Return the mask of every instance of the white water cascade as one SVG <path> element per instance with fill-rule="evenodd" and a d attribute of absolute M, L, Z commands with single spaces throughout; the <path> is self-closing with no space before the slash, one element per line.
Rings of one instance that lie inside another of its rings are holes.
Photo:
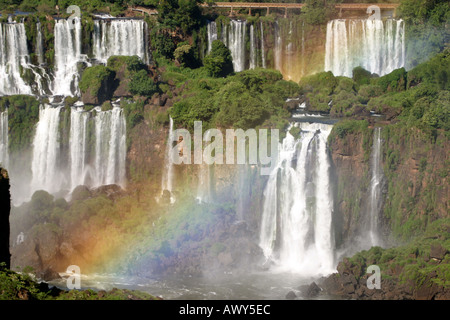
<path fill-rule="evenodd" d="M 207 51 L 208 55 L 211 51 L 212 47 L 212 42 L 216 40 L 218 40 L 217 29 L 217 25 L 215 21 L 212 21 L 207 24 L 208 48 Z"/>
<path fill-rule="evenodd" d="M 0 95 L 28 94 L 32 93 L 31 87 L 27 84 L 22 77 L 23 70 L 29 69 L 29 58 L 25 28 L 24 23 L 0 23 Z"/>
<path fill-rule="evenodd" d="M 84 111 L 83 107 L 76 107 L 71 109 L 70 120 L 69 146 L 70 158 L 70 190 L 72 190 L 79 185 L 85 185 L 87 182 L 87 178 L 90 168 L 87 162 L 88 158 L 88 124 L 90 113 Z"/>
<path fill-rule="evenodd" d="M 174 171 L 174 166 L 172 156 L 172 146 L 174 139 L 173 120 L 170 116 L 169 134 L 167 142 L 165 159 L 164 172 L 163 171 L 161 190 L 163 192 L 166 190 L 172 193 L 173 189 Z M 173 195 L 171 195 L 171 202 L 173 202 Z"/>
<path fill-rule="evenodd" d="M 95 117 L 92 112 L 86 112 L 82 107 L 75 107 L 71 109 L 70 120 L 69 144 L 66 152 L 61 146 L 61 132 L 60 127 L 62 106 L 54 107 L 50 105 L 40 106 L 39 121 L 37 125 L 33 143 L 32 168 L 31 196 L 35 190 L 44 190 L 50 193 L 56 193 L 64 190 L 70 193 L 77 185 L 85 185 L 91 188 L 109 184 L 116 184 L 124 188 L 126 184 L 126 123 L 122 109 L 117 106 L 108 111 L 101 111 L 99 107 L 95 108 Z M 90 122 L 94 129 L 91 133 L 89 127 Z M 62 161 L 67 158 L 68 164 Z M 89 143 L 94 144 L 90 149 Z"/>
<path fill-rule="evenodd" d="M 249 69 L 255 69 L 257 65 L 256 45 L 256 42 L 254 29 L 254 25 L 252 24 L 250 27 L 250 56 Z"/>
<path fill-rule="evenodd" d="M 41 28 L 41 23 L 38 21 L 36 24 L 36 29 L 37 33 L 36 38 L 36 53 L 38 64 L 40 65 L 44 63 L 44 55 L 43 38 Z"/>
<path fill-rule="evenodd" d="M 116 106 L 111 110 L 102 112 L 97 106 L 97 114 L 94 119 L 95 125 L 95 136 L 96 140 L 95 145 L 94 175 L 93 186 L 98 186 L 110 184 L 117 184 L 125 188 L 125 178 L 126 174 L 125 170 L 126 152 L 126 123 L 122 108 Z"/>
<path fill-rule="evenodd" d="M 261 36 L 261 54 L 262 64 L 262 68 L 266 68 L 265 50 L 264 41 L 264 37 L 263 24 L 264 23 L 260 22 Z"/>
<path fill-rule="evenodd" d="M 277 166 L 270 175 L 264 193 L 264 200 L 260 236 L 260 245 L 267 260 L 273 262 L 281 270 L 285 271 L 300 272 L 306 275 L 314 275 L 327 274 L 334 271 L 334 242 L 332 226 L 333 200 L 329 177 L 330 165 L 327 152 L 327 138 L 333 125 L 314 123 L 297 123 L 301 130 L 300 136 L 296 139 L 288 132 L 280 147 L 280 153 Z"/>
<path fill-rule="evenodd" d="M 222 41 L 230 50 L 232 57 L 233 63 L 233 67 L 235 72 L 239 72 L 245 70 L 246 66 L 246 49 L 245 45 L 246 29 L 247 21 L 243 20 L 230 20 L 229 29 L 227 25 L 222 26 L 222 31 L 220 37 L 217 33 L 217 26 L 215 21 L 209 22 L 207 29 L 208 35 L 208 54 L 211 50 L 212 42 L 217 39 Z"/>
<path fill-rule="evenodd" d="M 208 203 L 212 201 L 214 192 L 213 191 L 214 186 L 213 181 L 214 168 L 210 165 L 204 161 L 199 165 L 198 180 L 197 193 L 196 198 L 199 203 Z M 207 130 L 205 133 L 204 141 L 211 141 L 211 131 Z"/>
<path fill-rule="evenodd" d="M 246 26 L 247 22 L 239 20 L 230 20 L 230 29 L 228 35 L 228 48 L 230 49 L 233 60 L 234 71 L 237 72 L 243 71 L 245 68 L 245 44 Z"/>
<path fill-rule="evenodd" d="M 71 22 L 65 19 L 60 19 L 56 21 L 54 30 L 55 34 L 55 69 L 53 87 L 53 95 L 74 96 L 79 94 L 78 84 L 80 75 L 78 68 L 78 63 L 84 60 L 81 51 L 81 22 L 79 18 L 74 18 L 71 26 Z"/>
<path fill-rule="evenodd" d="M 325 71 L 331 71 L 336 76 L 343 76 L 352 77 L 352 71 L 355 67 L 360 66 L 367 70 L 380 76 L 390 73 L 394 70 L 405 66 L 405 34 L 404 21 L 389 19 L 385 21 L 377 19 L 372 20 L 366 19 L 350 19 L 348 20 L 338 19 L 329 21 L 327 25 L 325 63 Z"/>
<path fill-rule="evenodd" d="M 50 193 L 54 193 L 62 189 L 64 176 L 60 170 L 60 148 L 59 135 L 60 113 L 62 107 L 53 107 L 50 105 L 41 105 L 39 113 L 39 121 L 37 125 L 33 143 L 33 152 L 31 168 L 32 172 L 31 191 L 31 196 L 35 190 L 45 190 Z"/>
<path fill-rule="evenodd" d="M 0 113 L 0 165 L 4 168 L 8 168 L 9 161 L 8 144 L 8 111 L 6 110 Z"/>
<path fill-rule="evenodd" d="M 136 19 L 118 20 L 111 20 L 98 20 L 94 21 L 93 44 L 93 56 L 102 63 L 106 63 L 108 58 L 113 55 L 130 56 L 138 55 L 144 63 L 148 63 L 149 60 L 147 46 L 147 25 L 145 21 Z"/>
<path fill-rule="evenodd" d="M 381 134 L 381 128 L 377 126 L 374 130 L 372 150 L 370 165 L 371 165 L 371 179 L 370 186 L 369 205 L 368 209 L 369 215 L 369 220 L 368 235 L 370 246 L 379 246 L 382 244 L 378 229 L 379 231 L 379 215 L 381 210 L 382 200 L 382 192 L 381 188 L 384 175 L 383 172 L 381 158 L 381 147 L 382 143 Z"/>

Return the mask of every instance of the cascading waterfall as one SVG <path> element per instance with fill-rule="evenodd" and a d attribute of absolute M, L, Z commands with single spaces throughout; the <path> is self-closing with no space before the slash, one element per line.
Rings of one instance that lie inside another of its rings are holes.
<path fill-rule="evenodd" d="M 147 25 L 145 21 L 133 19 L 134 20 L 111 20 L 98 20 L 94 21 L 93 44 L 93 56 L 102 63 L 106 63 L 108 58 L 113 55 L 132 56 L 137 55 L 144 63 L 148 63 L 149 60 L 147 46 Z"/>
<path fill-rule="evenodd" d="M 94 120 L 95 124 L 95 131 L 96 139 L 95 148 L 94 175 L 93 186 L 98 186 L 110 184 L 117 184 L 125 188 L 125 175 L 126 147 L 126 123 L 122 108 L 116 106 L 111 110 L 102 112 L 99 106 L 97 109 L 97 114 Z"/>
<path fill-rule="evenodd" d="M 0 113 L 0 165 L 4 168 L 8 168 L 9 163 L 8 142 L 8 111 L 6 110 Z"/>
<path fill-rule="evenodd" d="M 261 34 L 261 54 L 262 68 L 266 68 L 265 50 L 264 43 L 264 33 L 263 26 L 262 22 L 260 22 Z"/>
<path fill-rule="evenodd" d="M 212 165 L 207 164 L 203 161 L 199 166 L 199 168 L 197 194 L 196 198 L 199 203 L 207 203 L 213 201 L 213 170 Z M 210 131 L 206 131 L 204 141 L 210 141 L 211 139 Z"/>
<path fill-rule="evenodd" d="M 73 190 L 76 186 L 87 184 L 87 179 L 89 168 L 87 161 L 88 159 L 88 123 L 90 114 L 81 107 L 76 107 L 71 109 L 70 122 L 70 134 L 69 138 L 70 154 L 70 169 L 71 185 L 70 190 Z"/>
<path fill-rule="evenodd" d="M 162 178 L 162 184 L 161 188 L 163 193 L 166 190 L 172 193 L 173 189 L 174 170 L 174 166 L 172 156 L 172 146 L 174 139 L 173 120 L 170 116 L 169 133 L 166 149 L 165 166 Z"/>
<path fill-rule="evenodd" d="M 43 40 L 41 28 L 41 23 L 38 21 L 36 24 L 37 35 L 36 36 L 36 53 L 38 64 L 40 65 L 44 63 L 44 55 Z"/>
<path fill-rule="evenodd" d="M 215 21 L 212 21 L 207 24 L 208 48 L 206 53 L 210 53 L 212 48 L 212 42 L 216 40 L 218 40 L 217 29 L 217 25 Z"/>
<path fill-rule="evenodd" d="M 256 47 L 256 41 L 255 36 L 253 23 L 250 27 L 250 56 L 249 69 L 255 69 L 257 64 Z"/>
<path fill-rule="evenodd" d="M 55 36 L 55 70 L 53 88 L 52 90 L 54 95 L 74 96 L 79 94 L 78 82 L 80 77 L 78 67 L 78 63 L 82 61 L 83 58 L 81 54 L 81 20 L 78 18 L 74 18 L 72 26 L 71 22 L 65 19 L 60 19 L 56 21 L 54 30 Z"/>
<path fill-rule="evenodd" d="M 64 154 L 60 141 L 61 137 L 60 127 L 62 106 L 54 107 L 50 105 L 40 106 L 39 121 L 37 125 L 33 143 L 31 195 L 35 190 L 44 190 L 50 193 L 55 193 L 63 190 L 72 191 L 77 185 L 85 185 L 92 188 L 108 184 L 116 184 L 124 188 L 126 183 L 125 163 L 126 159 L 126 123 L 122 109 L 117 106 L 108 111 L 102 111 L 99 107 L 95 108 L 95 117 L 92 112 L 86 112 L 82 107 L 75 107 L 71 109 L 70 120 L 69 145 L 67 149 L 68 155 Z M 94 130 L 90 133 L 89 126 L 91 120 Z M 65 158 L 69 158 L 67 167 L 63 162 Z M 89 145 L 90 140 L 94 145 L 91 152 Z"/>
<path fill-rule="evenodd" d="M 347 19 L 330 20 L 327 25 L 325 63 L 325 71 L 332 71 L 334 75 L 352 77 L 352 71 L 355 67 L 360 66 L 372 73 L 375 73 L 381 76 L 389 73 L 405 65 L 405 38 L 404 24 L 403 20 L 395 20 L 389 19 L 385 21 L 377 19 L 372 20 L 366 19 Z"/>
<path fill-rule="evenodd" d="M 245 43 L 246 27 L 247 21 L 230 20 L 230 30 L 228 34 L 228 46 L 231 52 L 233 60 L 233 66 L 235 72 L 239 72 L 245 70 Z"/>
<path fill-rule="evenodd" d="M 283 64 L 282 57 L 282 51 L 283 43 L 280 31 L 280 26 L 277 21 L 275 27 L 275 38 L 274 57 L 274 66 L 276 70 L 282 71 L 282 62 Z"/>
<path fill-rule="evenodd" d="M 25 70 L 29 69 L 29 58 L 25 28 L 24 23 L 0 23 L 0 95 L 28 94 L 32 93 L 31 87 L 26 83 L 22 77 L 22 73 L 21 68 Z"/>
<path fill-rule="evenodd" d="M 370 246 L 379 246 L 382 244 L 379 232 L 379 216 L 382 204 L 382 183 L 384 175 L 382 170 L 381 153 L 381 147 L 382 143 L 381 136 L 381 128 L 377 126 L 374 131 L 371 160 L 371 176 L 369 200 L 368 204 L 369 220 L 368 235 Z"/>
<path fill-rule="evenodd" d="M 32 173 L 31 189 L 32 193 L 37 190 L 45 190 L 51 193 L 54 193 L 62 189 L 64 177 L 61 173 L 59 164 L 60 162 L 60 148 L 59 135 L 60 113 L 62 107 L 54 107 L 47 105 L 40 105 L 39 117 L 39 121 L 37 125 L 33 143 L 33 154 L 31 167 Z"/>
<path fill-rule="evenodd" d="M 286 138 L 282 142 L 277 166 L 269 177 L 264 193 L 264 202 L 261 222 L 260 245 L 267 260 L 272 261 L 283 270 L 287 270 L 312 275 L 325 274 L 333 272 L 334 254 L 334 245 L 332 225 L 333 203 L 329 174 L 330 166 L 327 151 L 327 138 L 333 125 L 314 123 L 298 123 L 301 129 L 300 138 L 295 138 L 288 132 Z"/>

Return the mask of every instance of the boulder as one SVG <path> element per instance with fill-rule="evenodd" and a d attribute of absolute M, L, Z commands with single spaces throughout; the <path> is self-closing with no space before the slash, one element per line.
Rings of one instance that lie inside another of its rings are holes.
<path fill-rule="evenodd" d="M 286 295 L 286 299 L 291 300 L 293 300 L 297 298 L 297 296 L 293 291 L 289 291 Z"/>
<path fill-rule="evenodd" d="M 0 262 L 4 262 L 7 268 L 10 268 L 10 261 L 11 255 L 9 250 L 10 244 L 9 240 L 10 236 L 10 230 L 9 219 L 11 206 L 10 195 L 10 188 L 8 172 L 4 169 L 0 167 L 0 232 Z"/>
<path fill-rule="evenodd" d="M 439 244 L 432 244 L 430 250 L 430 258 L 438 259 L 439 260 L 443 260 L 446 254 L 447 254 L 447 250 Z"/>

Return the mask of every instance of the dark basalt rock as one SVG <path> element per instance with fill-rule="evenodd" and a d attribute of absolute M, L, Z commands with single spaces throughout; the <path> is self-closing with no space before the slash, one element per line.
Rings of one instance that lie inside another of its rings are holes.
<path fill-rule="evenodd" d="M 4 262 L 6 264 L 6 268 L 10 269 L 10 261 L 11 255 L 9 249 L 10 228 L 9 223 L 9 218 L 11 206 L 10 186 L 8 172 L 4 169 L 0 167 L 0 262 Z"/>

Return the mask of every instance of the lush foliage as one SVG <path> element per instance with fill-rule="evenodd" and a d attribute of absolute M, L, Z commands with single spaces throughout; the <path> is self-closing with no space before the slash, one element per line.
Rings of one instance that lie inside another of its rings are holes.
<path fill-rule="evenodd" d="M 106 66 L 101 65 L 98 65 L 88 68 L 84 71 L 81 79 L 79 85 L 81 92 L 85 93 L 89 90 L 90 94 L 94 96 L 98 94 L 100 89 L 107 83 L 112 81 L 115 75 L 114 71 Z"/>
<path fill-rule="evenodd" d="M 327 1 L 319 0 L 305 0 L 306 7 L 302 8 L 302 13 L 303 11 L 306 23 L 314 25 L 322 24 L 327 22 L 335 12 L 334 5 L 336 1 L 332 0 L 325 0 Z"/>
<path fill-rule="evenodd" d="M 184 98 L 174 104 L 170 112 L 176 124 L 192 129 L 194 121 L 200 120 L 212 127 L 233 127 L 245 129 L 261 126 L 273 126 L 282 129 L 289 114 L 283 107 L 286 98 L 298 94 L 299 89 L 297 84 L 283 80 L 281 74 L 277 71 L 261 69 L 247 70 L 226 78 L 213 78 L 195 79 L 188 82 L 183 92 Z"/>
<path fill-rule="evenodd" d="M 405 67 L 409 69 L 427 60 L 435 54 L 442 51 L 448 43 L 449 31 L 448 25 L 450 21 L 450 7 L 447 0 L 403 0 L 398 10 L 399 17 L 405 20 L 406 24 L 407 39 L 408 43 L 407 50 L 408 62 Z"/>
<path fill-rule="evenodd" d="M 410 282 L 415 289 L 420 288 L 428 280 L 427 286 L 434 284 L 448 288 L 450 288 L 450 246 L 449 219 L 440 219 L 430 224 L 425 233 L 408 244 L 394 248 L 384 249 L 377 247 L 373 247 L 369 250 L 362 251 L 350 258 L 346 258 L 338 268 L 342 267 L 348 270 L 353 270 L 355 277 L 358 279 L 364 275 L 369 265 L 376 265 L 380 267 L 383 278 L 391 279 L 403 283 Z M 436 257 L 436 249 L 442 252 L 440 257 Z"/>
<path fill-rule="evenodd" d="M 224 77 L 233 72 L 232 56 L 230 51 L 220 40 L 215 40 L 212 44 L 212 48 L 210 54 L 207 55 L 204 60 L 204 65 L 210 76 L 215 77 Z"/>
<path fill-rule="evenodd" d="M 40 102 L 33 97 L 21 95 L 16 95 L 14 96 L 4 97 L 0 98 L 0 110 L 8 109 L 9 140 L 9 149 L 12 153 L 24 151 L 30 147 L 33 138 L 35 125 L 39 119 L 39 108 Z"/>
<path fill-rule="evenodd" d="M 150 96 L 158 90 L 156 85 L 152 78 L 148 76 L 146 70 L 140 70 L 133 75 L 129 84 L 129 88 L 131 93 L 143 96 Z"/>
<path fill-rule="evenodd" d="M 35 278 L 32 272 L 32 268 L 24 268 L 20 273 L 6 269 L 3 263 L 0 266 L 0 300 L 126 300 L 130 299 L 137 300 L 153 300 L 157 298 L 146 293 L 133 290 L 128 290 L 124 289 L 120 290 L 116 288 L 108 292 L 97 292 L 91 289 L 85 290 L 76 290 L 64 291 L 54 287 L 50 288 L 45 282 L 38 283 Z"/>

